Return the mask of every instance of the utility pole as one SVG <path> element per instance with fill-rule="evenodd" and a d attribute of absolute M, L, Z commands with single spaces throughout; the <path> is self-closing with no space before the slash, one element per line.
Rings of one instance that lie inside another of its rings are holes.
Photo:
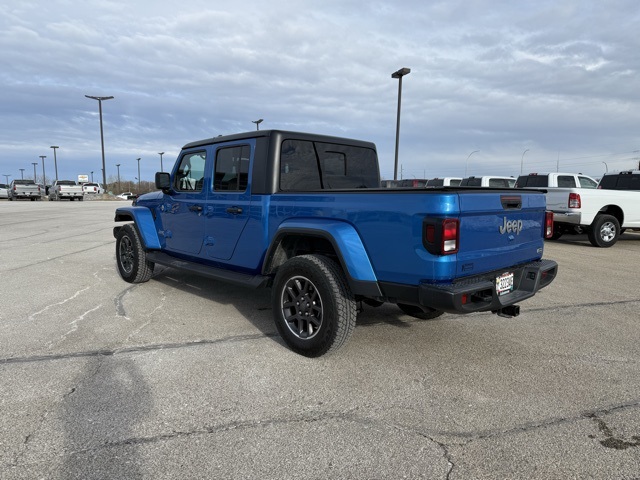
<path fill-rule="evenodd" d="M 60 147 L 58 146 L 50 146 L 50 148 L 52 148 L 54 152 L 54 160 L 55 174 L 56 182 L 58 179 L 57 163 L 56 150 Z"/>
<path fill-rule="evenodd" d="M 43 184 L 46 190 L 46 182 L 45 165 L 44 160 L 46 157 L 45 155 L 41 155 L 38 157 L 40 157 L 42 161 L 43 173 Z"/>

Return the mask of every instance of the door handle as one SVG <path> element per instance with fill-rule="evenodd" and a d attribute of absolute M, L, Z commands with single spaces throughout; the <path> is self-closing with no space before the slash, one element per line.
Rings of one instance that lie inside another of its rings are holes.
<path fill-rule="evenodd" d="M 242 208 L 238 207 L 231 207 L 226 209 L 226 212 L 235 215 L 240 214 L 243 212 Z"/>
<path fill-rule="evenodd" d="M 197 212 L 202 212 L 203 208 L 202 206 L 198 205 L 191 205 L 188 207 L 190 211 Z"/>

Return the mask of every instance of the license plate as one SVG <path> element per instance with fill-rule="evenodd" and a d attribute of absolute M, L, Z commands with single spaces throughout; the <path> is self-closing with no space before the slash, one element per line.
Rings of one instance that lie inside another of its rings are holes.
<path fill-rule="evenodd" d="M 514 282 L 514 274 L 509 272 L 508 272 L 496 277 L 496 291 L 498 295 L 503 295 L 509 293 L 513 290 Z"/>

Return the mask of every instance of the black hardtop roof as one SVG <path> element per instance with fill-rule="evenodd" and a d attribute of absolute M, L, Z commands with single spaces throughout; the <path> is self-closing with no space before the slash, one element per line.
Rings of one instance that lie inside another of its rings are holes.
<path fill-rule="evenodd" d="M 183 149 L 187 149 L 231 141 L 265 137 L 272 137 L 277 141 L 285 139 L 301 139 L 331 143 L 354 145 L 375 150 L 375 143 L 367 141 L 317 134 L 280 130 L 260 130 L 214 137 L 197 141 L 191 142 L 183 146 Z"/>

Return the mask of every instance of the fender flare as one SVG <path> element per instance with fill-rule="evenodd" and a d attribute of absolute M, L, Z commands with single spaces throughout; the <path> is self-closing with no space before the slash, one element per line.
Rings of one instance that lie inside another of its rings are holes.
<path fill-rule="evenodd" d="M 287 220 L 280 224 L 266 253 L 263 269 L 263 274 L 271 274 L 278 265 L 274 265 L 279 248 L 284 238 L 290 235 L 317 237 L 325 239 L 332 244 L 349 283 L 354 293 L 370 296 L 381 296 L 375 273 L 366 250 L 358 233 L 350 223 L 334 220 L 312 219 Z"/>
<path fill-rule="evenodd" d="M 145 207 L 125 207 L 117 208 L 115 214 L 115 222 L 133 221 L 140 235 L 144 248 L 150 250 L 156 250 L 161 249 L 160 241 L 157 232 L 153 216 L 150 210 Z M 114 227 L 114 237 L 116 234 L 120 227 Z"/>

